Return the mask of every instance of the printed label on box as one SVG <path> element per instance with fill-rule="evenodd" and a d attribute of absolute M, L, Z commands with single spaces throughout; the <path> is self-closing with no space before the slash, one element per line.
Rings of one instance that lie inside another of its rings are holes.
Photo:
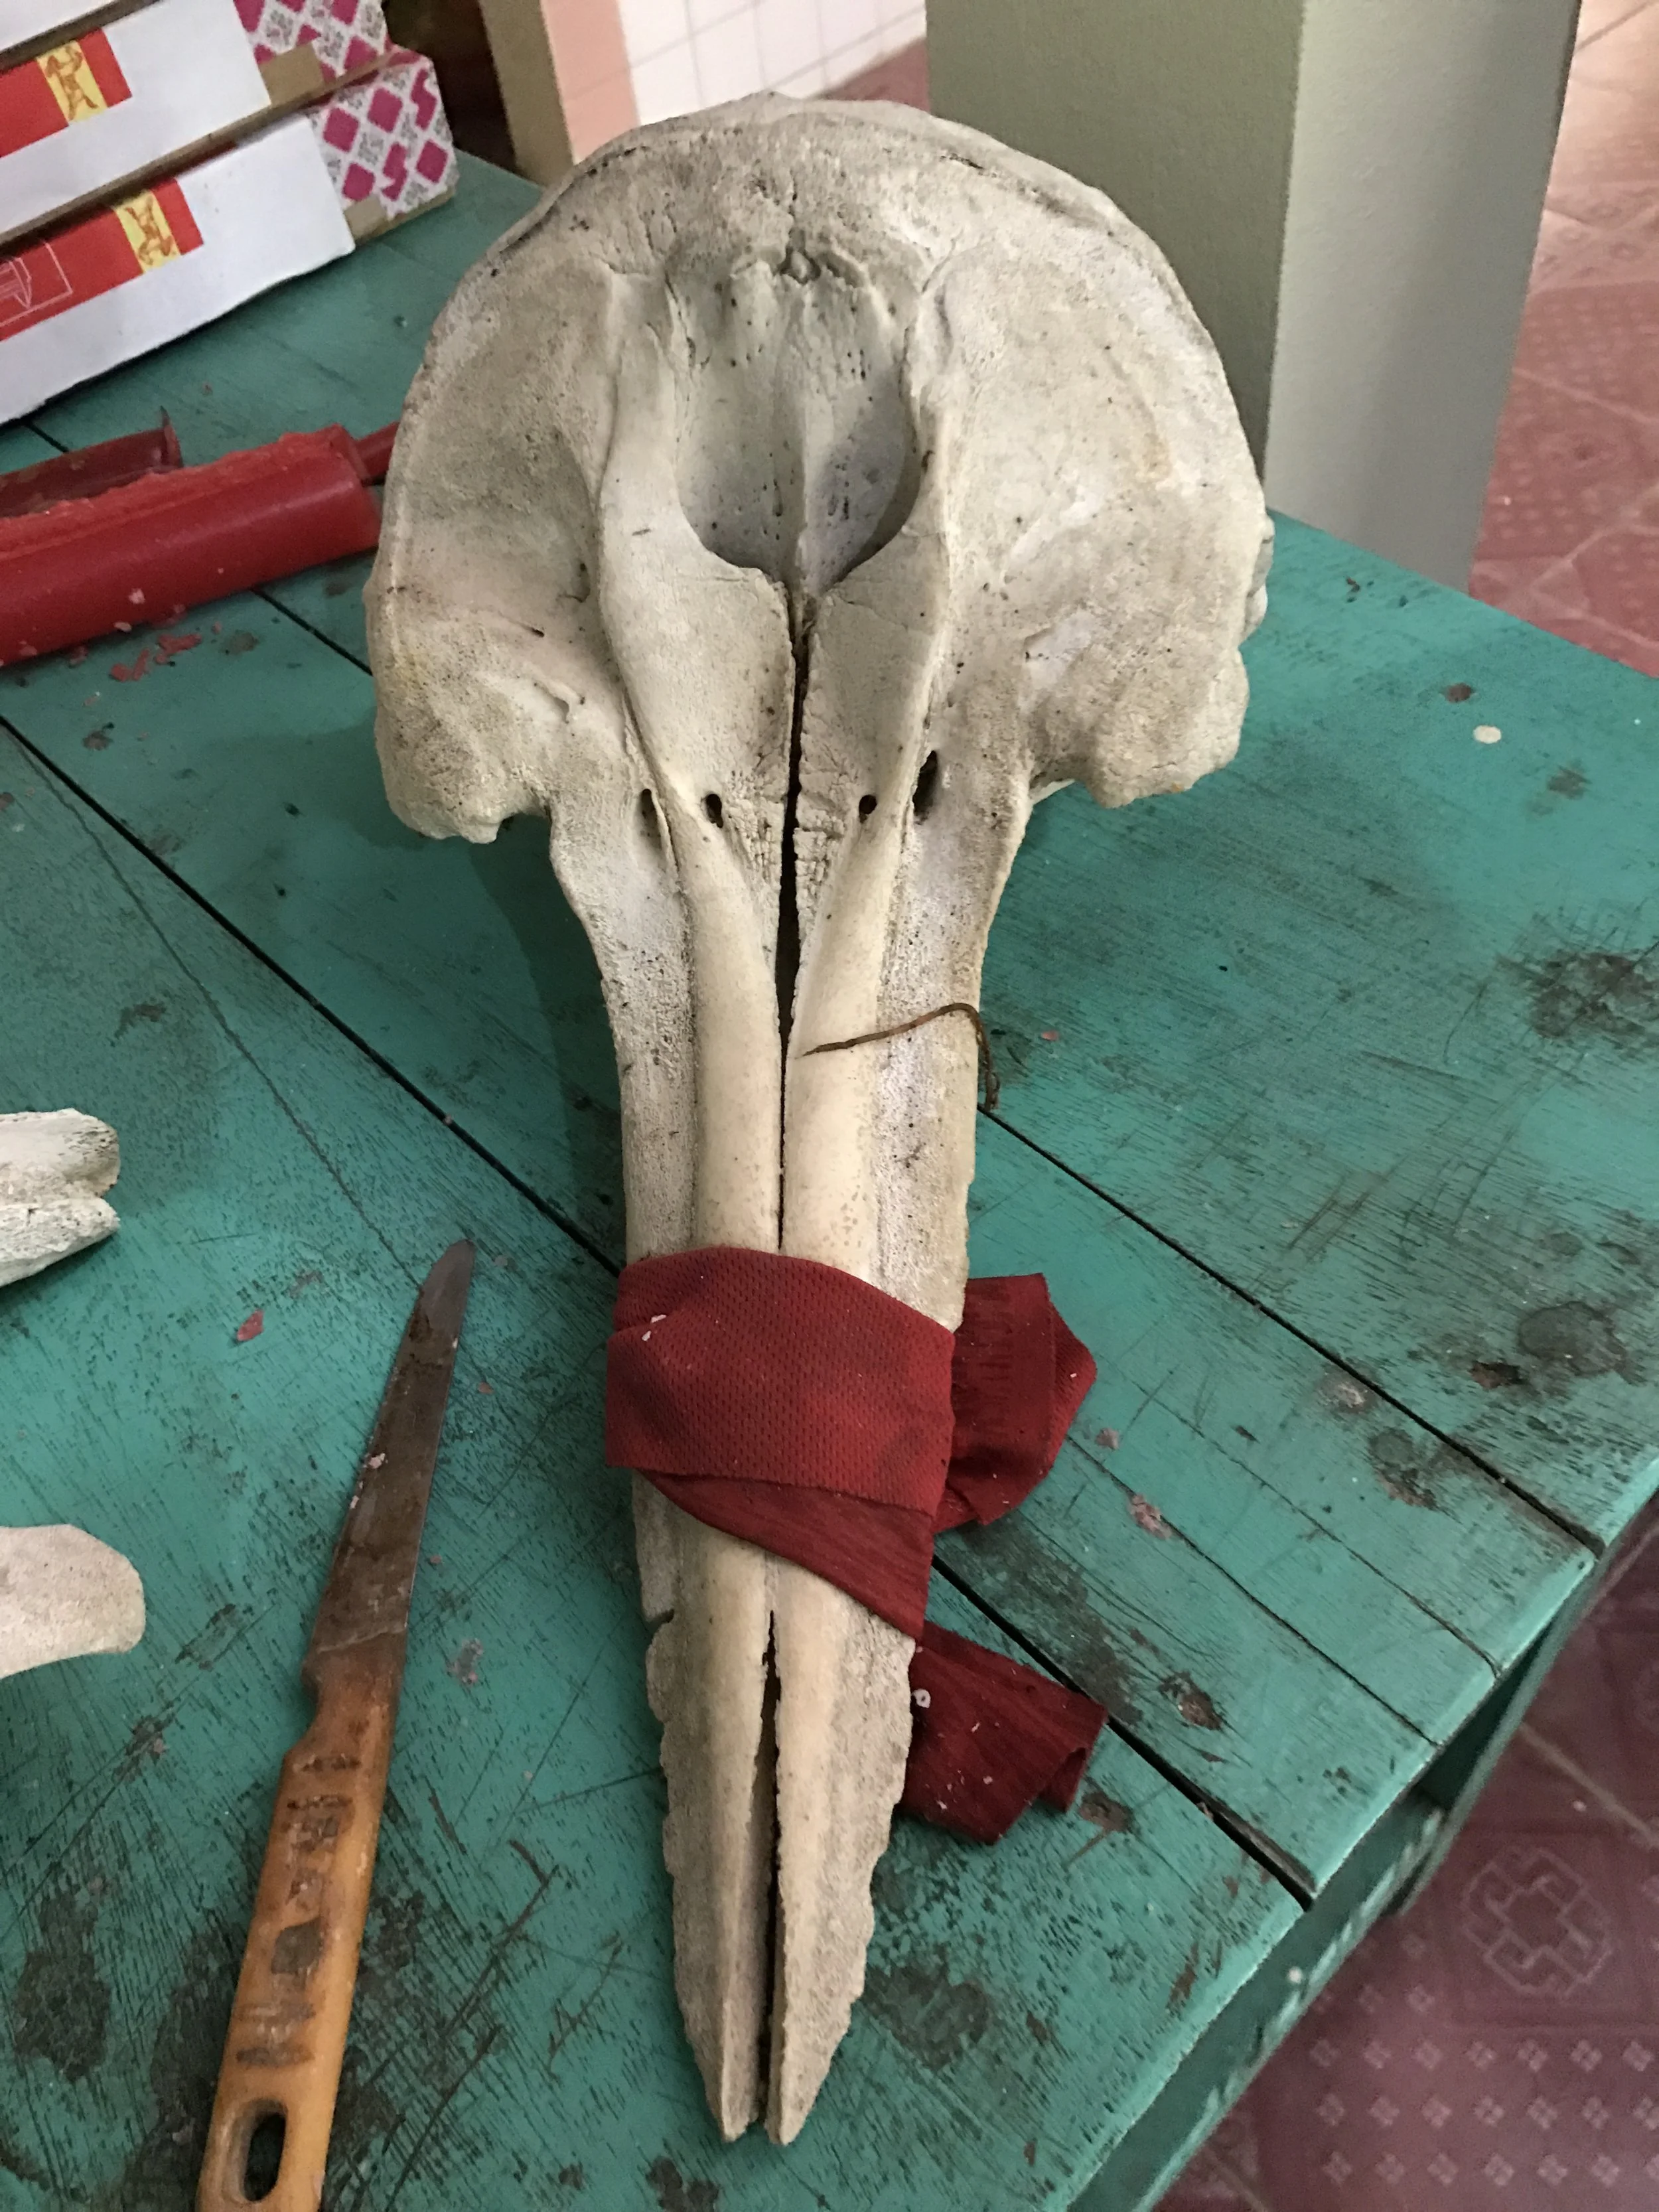
<path fill-rule="evenodd" d="M 332 95 L 311 118 L 327 167 L 342 203 L 351 210 L 378 200 L 386 222 L 408 215 L 453 190 L 458 161 L 431 62 L 422 56 L 402 52 L 372 77 Z"/>
<path fill-rule="evenodd" d="M 202 246 L 202 237 L 180 184 L 167 179 L 0 264 L 0 337 L 67 311 Z"/>
<path fill-rule="evenodd" d="M 131 89 L 104 32 L 93 32 L 19 67 L 0 74 L 0 159 L 68 128 L 73 123 L 103 112 L 131 98 Z"/>
<path fill-rule="evenodd" d="M 262 64 L 302 44 L 311 46 L 327 76 L 337 78 L 364 69 L 386 55 L 389 41 L 380 0 L 236 0 L 237 13 L 252 44 L 256 61 Z"/>
<path fill-rule="evenodd" d="M 270 110 L 270 97 L 230 0 L 157 0 L 105 29 L 90 33 L 0 74 L 0 236 L 18 236 L 104 198 L 124 192 L 206 141 Z"/>
<path fill-rule="evenodd" d="M 301 106 L 376 67 L 389 51 L 380 0 L 153 0 L 101 29 L 86 31 L 35 58 L 0 71 L 0 241 L 20 237 L 205 155 L 252 124 Z"/>

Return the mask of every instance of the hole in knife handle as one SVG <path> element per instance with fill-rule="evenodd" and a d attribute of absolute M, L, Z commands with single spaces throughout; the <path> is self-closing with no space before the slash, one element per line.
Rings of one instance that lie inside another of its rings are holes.
<path fill-rule="evenodd" d="M 281 2107 L 268 2106 L 255 2108 L 249 2117 L 246 2136 L 240 2160 L 240 2191 L 246 2202 L 257 2203 L 266 2200 L 275 2190 L 280 2175 L 286 2132 L 285 2113 Z"/>

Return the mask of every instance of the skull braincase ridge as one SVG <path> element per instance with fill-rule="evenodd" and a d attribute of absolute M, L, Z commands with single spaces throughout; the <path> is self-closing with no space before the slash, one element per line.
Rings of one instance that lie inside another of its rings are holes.
<path fill-rule="evenodd" d="M 977 996 L 986 933 L 1036 798 L 1073 779 L 1109 805 L 1187 785 L 1232 754 L 1246 696 L 1239 645 L 1261 613 L 1268 534 L 1259 486 L 1216 356 L 1156 250 L 1096 192 L 960 127 L 903 110 L 766 99 L 635 132 L 592 159 L 471 272 L 439 324 L 399 430 L 369 611 L 381 758 L 392 804 L 417 829 L 487 841 L 509 813 L 545 814 L 555 866 L 595 946 L 618 1057 L 630 1257 L 718 1243 L 780 1249 L 849 1269 L 953 1328 L 960 1315 L 974 1124 L 974 1043 L 963 1024 L 939 1021 L 875 1049 L 809 1056 L 807 1048 Z M 715 2111 L 732 2134 L 764 2102 L 775 2134 L 799 2125 L 861 1984 L 871 1869 L 884 1845 L 908 1745 L 907 1639 L 812 1578 L 641 1497 L 641 1558 L 647 1611 L 668 1619 L 652 1651 L 652 1697 L 665 1723 L 679 1994 Z M 769 1668 L 779 1684 L 774 1750 L 763 1711 Z M 775 1759 L 775 1826 L 756 1775 Z M 775 1937 L 759 1869 L 775 1859 Z"/>

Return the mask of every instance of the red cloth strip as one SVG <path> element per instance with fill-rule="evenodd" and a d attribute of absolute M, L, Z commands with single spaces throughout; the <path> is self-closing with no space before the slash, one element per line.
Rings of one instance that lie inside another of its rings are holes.
<path fill-rule="evenodd" d="M 935 1516 L 952 1449 L 952 1333 L 903 1303 L 837 1268 L 778 1254 L 714 1246 L 632 1263 L 622 1274 L 609 1352 L 605 1446 L 607 1460 L 651 1474 L 734 1477 L 861 1498 Z"/>
<path fill-rule="evenodd" d="M 1069 1808 L 1106 1716 L 1098 1704 L 1027 1667 L 930 1622 L 925 1625 L 909 1673 L 915 1723 L 901 1806 L 905 1812 L 978 1841 L 995 1843 L 1038 1797 L 1061 1811 Z"/>
<path fill-rule="evenodd" d="M 635 1262 L 623 1273 L 608 1356 L 606 1459 L 637 1469 L 685 1512 L 821 1575 L 918 1641 L 911 1679 L 921 1701 L 904 1802 L 910 1810 L 981 1840 L 994 1840 L 1038 1795 L 1067 1806 L 1105 1717 L 1103 1707 L 1037 1673 L 925 1623 L 934 1531 L 994 1519 L 1019 1503 L 1046 1474 L 1097 1371 L 1091 1357 L 1056 1315 L 1040 1275 L 970 1281 L 957 1335 L 844 1271 L 785 1255 L 716 1247 Z"/>
<path fill-rule="evenodd" d="M 924 1623 L 934 1538 L 934 1522 L 925 1514 L 830 1492 L 741 1479 L 677 1476 L 640 1468 L 657 1488 L 691 1516 L 818 1573 L 911 1637 L 919 1638 Z"/>
<path fill-rule="evenodd" d="M 1018 1505 L 1045 1478 L 1097 1374 L 1095 1361 L 1054 1310 L 1042 1275 L 971 1279 L 966 1286 L 963 1318 L 956 1336 L 951 1381 L 953 1432 L 945 1496 L 935 1524 L 942 1531 L 967 1522 L 988 1523 Z"/>

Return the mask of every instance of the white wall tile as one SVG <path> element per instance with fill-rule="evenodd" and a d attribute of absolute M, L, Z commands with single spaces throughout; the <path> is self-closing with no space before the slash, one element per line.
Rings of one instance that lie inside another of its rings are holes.
<path fill-rule="evenodd" d="M 817 0 L 823 42 L 823 50 L 827 55 L 837 54 L 881 29 L 881 0 Z"/>
<path fill-rule="evenodd" d="M 705 104 L 714 105 L 739 98 L 763 88 L 763 82 L 753 8 L 750 8 L 706 30 L 694 34 L 693 43 L 698 82 Z"/>
<path fill-rule="evenodd" d="M 690 31 L 684 0 L 617 0 L 625 46 L 630 64 L 640 63 L 689 38 Z"/>
<path fill-rule="evenodd" d="M 764 83 L 781 89 L 787 80 L 824 59 L 817 15 L 810 0 L 757 0 L 755 14 Z"/>
<path fill-rule="evenodd" d="M 618 0 L 641 121 L 648 121 L 732 100 L 769 86 L 805 98 L 836 86 L 925 35 L 925 6 L 921 0 Z"/>
<path fill-rule="evenodd" d="M 692 111 L 706 104 L 701 92 L 689 40 L 632 67 L 631 75 L 640 122 L 653 122 Z"/>
<path fill-rule="evenodd" d="M 826 89 L 828 80 L 826 64 L 820 60 L 787 78 L 781 80 L 769 88 L 799 98 L 812 98 L 819 95 Z"/>
<path fill-rule="evenodd" d="M 878 29 L 833 52 L 828 57 L 827 66 L 830 82 L 838 85 L 862 73 L 888 51 L 884 33 Z"/>

